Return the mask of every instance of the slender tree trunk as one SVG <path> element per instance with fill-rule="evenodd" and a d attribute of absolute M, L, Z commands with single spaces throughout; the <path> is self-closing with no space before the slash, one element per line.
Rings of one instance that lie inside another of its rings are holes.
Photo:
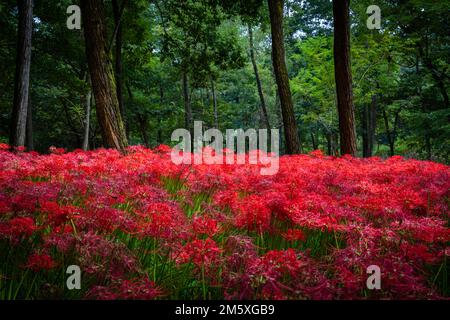
<path fill-rule="evenodd" d="M 336 147 L 337 138 L 336 134 L 330 129 L 329 128 L 325 128 L 325 135 L 327 142 L 327 154 L 331 156 L 336 156 L 337 154 L 337 145 Z"/>
<path fill-rule="evenodd" d="M 327 147 L 327 154 L 331 156 L 332 154 L 332 143 L 331 138 L 332 140 L 331 134 L 327 133 L 326 133 Z"/>
<path fill-rule="evenodd" d="M 363 143 L 363 157 L 371 157 L 373 154 L 373 150 L 375 139 L 376 124 L 377 104 L 377 95 L 372 95 L 371 101 L 370 105 L 364 105 L 362 115 L 362 127 L 363 135 L 362 133 Z"/>
<path fill-rule="evenodd" d="M 107 39 L 105 22 L 103 1 L 93 0 L 85 0 L 80 2 L 83 15 L 85 40 L 86 42 L 86 51 L 90 74 L 96 105 L 96 110 L 104 145 L 109 148 L 115 148 L 124 153 L 128 144 L 125 130 L 120 111 L 112 62 L 111 55 L 108 51 L 106 40 Z"/>
<path fill-rule="evenodd" d="M 268 0 L 271 27 L 272 43 L 272 61 L 279 94 L 283 118 L 286 152 L 288 154 L 296 154 L 300 152 L 300 144 L 297 124 L 295 117 L 293 104 L 288 75 L 285 60 L 285 55 L 283 29 L 283 0 Z"/>
<path fill-rule="evenodd" d="M 144 143 L 147 148 L 150 146 L 147 131 L 148 121 L 147 116 L 146 116 L 139 114 L 138 117 L 141 133 Z"/>
<path fill-rule="evenodd" d="M 82 148 L 86 152 L 89 148 L 89 144 L 90 124 L 91 102 L 91 98 L 92 94 L 90 89 L 86 95 L 84 103 L 85 105 L 85 110 L 84 131 L 84 135 L 83 139 Z"/>
<path fill-rule="evenodd" d="M 27 151 L 31 151 L 34 150 L 33 133 L 33 129 L 32 110 L 31 98 L 30 96 L 28 103 L 27 113 L 26 130 L 26 147 Z"/>
<path fill-rule="evenodd" d="M 219 129 L 218 113 L 217 106 L 217 98 L 215 88 L 215 84 L 214 80 L 211 80 L 211 84 L 212 96 L 213 103 L 214 121 L 214 125 L 216 129 Z"/>
<path fill-rule="evenodd" d="M 425 135 L 425 143 L 427 158 L 427 160 L 431 160 L 432 156 L 432 149 L 431 138 L 429 134 L 427 132 Z"/>
<path fill-rule="evenodd" d="M 158 118 L 158 125 L 157 136 L 157 140 L 158 144 L 162 144 L 163 143 L 162 134 L 161 122 L 161 118 Z"/>
<path fill-rule="evenodd" d="M 374 147 L 376 138 L 375 136 L 376 132 L 377 116 L 377 95 L 372 95 L 370 107 L 369 112 L 369 130 L 368 134 L 369 138 L 369 148 L 370 148 L 369 152 L 369 156 L 372 156 L 374 151 Z"/>
<path fill-rule="evenodd" d="M 117 29 L 115 39 L 115 66 L 116 84 L 116 88 L 119 105 L 119 107 L 123 121 L 126 123 L 125 118 L 124 102 L 122 88 L 123 88 L 122 81 L 122 31 L 121 16 L 121 12 L 118 0 L 113 0 L 112 5 L 113 3 L 113 11 L 115 23 L 115 28 Z"/>
<path fill-rule="evenodd" d="M 188 77 L 186 72 L 183 72 L 182 77 L 182 87 L 184 103 L 185 115 L 185 128 L 191 132 L 191 137 L 193 137 L 193 123 L 192 112 L 189 94 L 189 88 Z"/>
<path fill-rule="evenodd" d="M 27 111 L 29 107 L 29 84 L 31 60 L 31 48 L 33 21 L 33 0 L 18 0 L 19 19 L 18 26 L 18 37 L 16 59 L 15 84 L 14 91 L 14 97 L 9 142 L 12 147 L 25 146 L 27 119 Z"/>
<path fill-rule="evenodd" d="M 372 156 L 370 155 L 369 126 L 370 128 L 369 121 L 369 106 L 366 104 L 363 105 L 361 124 L 362 128 L 362 135 L 363 153 L 363 157 L 366 158 Z"/>
<path fill-rule="evenodd" d="M 356 133 L 354 117 L 354 112 L 352 90 L 352 79 L 350 61 L 350 32 L 349 9 L 349 0 L 333 0 L 334 32 L 334 53 L 335 75 L 339 121 L 340 136 L 341 154 L 348 154 L 356 156 Z"/>
<path fill-rule="evenodd" d="M 312 144 L 313 150 L 317 150 L 318 148 L 317 142 L 315 136 L 313 132 L 310 132 L 310 135 Z"/>
<path fill-rule="evenodd" d="M 389 122 L 387 114 L 385 108 L 383 108 L 383 117 L 385 125 L 386 133 L 390 149 L 390 156 L 394 156 L 395 152 L 395 145 L 394 138 L 389 128 Z"/>
<path fill-rule="evenodd" d="M 268 114 L 265 100 L 261 82 L 258 68 L 255 57 L 253 37 L 253 33 L 252 29 L 250 25 L 248 25 L 249 40 L 249 44 L 250 56 L 253 68 L 257 86 L 261 109 L 263 117 L 263 120 L 267 130 L 270 130 L 271 128 Z"/>
<path fill-rule="evenodd" d="M 158 144 L 162 144 L 162 132 L 161 121 L 162 123 L 161 115 L 159 115 L 158 118 L 158 123 L 157 136 L 157 140 Z M 160 107 L 162 108 L 164 101 L 164 92 L 163 87 L 161 82 L 159 86 L 160 92 Z"/>

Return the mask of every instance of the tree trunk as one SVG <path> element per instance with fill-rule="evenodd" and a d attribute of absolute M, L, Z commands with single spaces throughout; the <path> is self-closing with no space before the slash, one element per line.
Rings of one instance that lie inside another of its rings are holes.
<path fill-rule="evenodd" d="M 26 131 L 26 147 L 27 151 L 33 151 L 34 149 L 33 136 L 33 126 L 32 113 L 32 109 L 31 98 L 29 98 L 27 112 Z"/>
<path fill-rule="evenodd" d="M 258 92 L 263 119 L 266 129 L 270 131 L 271 128 L 268 114 L 264 96 L 261 83 L 257 64 L 256 62 L 254 50 L 253 33 L 252 29 L 250 25 L 248 25 L 249 41 L 250 56 L 255 76 Z"/>
<path fill-rule="evenodd" d="M 317 150 L 318 148 L 317 142 L 315 137 L 313 133 L 314 132 L 310 132 L 310 135 L 312 144 L 313 150 Z"/>
<path fill-rule="evenodd" d="M 113 0 L 112 4 L 113 6 L 113 10 L 115 25 L 116 30 L 117 28 L 115 39 L 115 66 L 116 84 L 117 98 L 118 96 L 119 107 L 123 121 L 126 125 L 125 117 L 124 102 L 122 88 L 123 88 L 122 81 L 122 31 L 121 16 L 121 12 L 118 0 Z"/>
<path fill-rule="evenodd" d="M 157 138 L 157 142 L 158 144 L 162 144 L 163 143 L 162 138 L 162 134 L 161 121 L 162 123 L 161 115 L 158 115 L 158 121 Z M 160 108 L 162 108 L 164 101 L 164 92 L 162 83 L 161 82 L 159 86 L 160 92 Z"/>
<path fill-rule="evenodd" d="M 16 58 L 15 84 L 14 91 L 14 97 L 9 142 L 12 147 L 25 146 L 27 121 L 27 111 L 29 107 L 29 85 L 31 58 L 31 44 L 33 24 L 33 0 L 19 0 L 18 3 L 19 16 L 18 29 L 18 38 Z"/>
<path fill-rule="evenodd" d="M 138 115 L 138 119 L 140 127 L 141 133 L 144 143 L 147 148 L 150 146 L 147 132 L 147 128 L 148 124 L 147 123 L 148 121 L 147 116 L 146 116 L 139 114 Z"/>
<path fill-rule="evenodd" d="M 349 0 L 333 0 L 334 32 L 334 53 L 335 75 L 337 98 L 337 103 L 339 118 L 339 123 L 341 154 L 348 154 L 356 156 L 356 133 L 354 117 L 354 112 L 352 92 L 352 79 L 350 61 L 350 32 L 349 9 Z"/>
<path fill-rule="evenodd" d="M 363 132 L 362 136 L 363 140 L 363 157 L 370 157 L 373 155 L 373 151 L 375 140 L 376 123 L 377 105 L 377 95 L 372 95 L 371 101 L 370 105 L 364 105 L 362 115 L 362 130 Z"/>
<path fill-rule="evenodd" d="M 272 61 L 279 94 L 283 119 L 285 140 L 286 152 L 288 154 L 296 154 L 300 152 L 300 144 L 297 125 L 294 112 L 292 97 L 289 84 L 289 80 L 285 60 L 285 55 L 283 29 L 283 0 L 268 0 L 271 27 L 272 43 Z"/>
<path fill-rule="evenodd" d="M 89 143 L 90 123 L 91 103 L 91 98 L 92 94 L 90 89 L 85 98 L 84 105 L 85 103 L 85 112 L 84 131 L 84 135 L 83 139 L 82 148 L 86 152 L 89 148 Z"/>
<path fill-rule="evenodd" d="M 111 56 L 106 45 L 106 29 L 104 17 L 104 10 L 103 1 L 93 0 L 81 1 L 81 6 L 84 22 L 84 30 L 86 45 L 86 51 L 93 91 L 96 104 L 96 110 L 104 145 L 109 148 L 115 148 L 124 153 L 128 144 L 125 130 L 120 111 L 113 68 L 111 60 Z"/>
<path fill-rule="evenodd" d="M 215 85 L 214 80 L 211 80 L 211 84 L 212 96 L 213 103 L 214 121 L 214 127 L 217 129 L 219 129 L 218 113 L 217 106 L 217 98 L 215 89 Z"/>
<path fill-rule="evenodd" d="M 182 77 L 182 87 L 184 103 L 185 113 L 185 128 L 191 133 L 191 137 L 193 137 L 193 122 L 191 104 L 190 105 L 189 88 L 188 77 L 186 72 L 183 72 Z"/>
<path fill-rule="evenodd" d="M 383 117 L 385 125 L 386 133 L 390 149 L 390 156 L 394 156 L 395 152 L 394 138 L 389 128 L 389 122 L 385 108 L 383 108 Z"/>
<path fill-rule="evenodd" d="M 372 156 L 374 151 L 376 129 L 377 119 L 377 95 L 372 95 L 372 97 L 369 112 L 369 129 L 368 133 L 369 141 L 369 156 Z"/>
<path fill-rule="evenodd" d="M 328 134 L 326 134 L 327 146 L 327 154 L 331 156 L 332 154 L 332 147 L 331 134 L 326 133 Z"/>
<path fill-rule="evenodd" d="M 362 116 L 361 120 L 362 134 L 363 154 L 363 157 L 366 158 L 371 156 L 370 153 L 369 125 L 369 107 L 367 104 L 363 104 Z"/>

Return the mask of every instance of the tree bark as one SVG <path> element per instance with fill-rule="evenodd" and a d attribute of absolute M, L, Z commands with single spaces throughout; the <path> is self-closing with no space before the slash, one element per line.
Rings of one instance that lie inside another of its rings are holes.
<path fill-rule="evenodd" d="M 33 21 L 33 0 L 18 0 L 19 21 L 18 24 L 18 38 L 16 58 L 15 84 L 14 91 L 14 97 L 9 140 L 11 147 L 25 146 L 26 137 L 27 115 L 27 111 L 29 107 L 29 86 L 31 59 L 31 48 Z"/>
<path fill-rule="evenodd" d="M 86 45 L 86 52 L 92 84 L 93 92 L 95 98 L 98 121 L 99 122 L 104 145 L 109 148 L 115 148 L 124 153 L 128 144 L 125 130 L 120 111 L 111 56 L 107 49 L 106 36 L 106 29 L 104 15 L 104 8 L 103 1 L 91 0 L 81 1 L 81 6 L 84 22 L 84 30 Z"/>
<path fill-rule="evenodd" d="M 252 29 L 250 25 L 248 25 L 249 40 L 249 44 L 250 56 L 255 76 L 260 102 L 261 109 L 266 129 L 270 131 L 271 128 L 268 114 L 265 100 L 260 79 L 258 67 L 256 62 L 254 50 L 253 33 Z"/>
<path fill-rule="evenodd" d="M 354 115 L 352 87 L 352 79 L 350 61 L 350 31 L 349 8 L 349 0 L 333 0 L 334 34 L 334 55 L 335 75 L 337 98 L 337 103 L 339 118 L 340 144 L 341 150 L 341 154 L 348 154 L 356 156 L 356 133 Z"/>
<path fill-rule="evenodd" d="M 300 152 L 300 144 L 297 125 L 294 112 L 292 97 L 289 84 L 289 80 L 285 60 L 284 37 L 283 32 L 283 0 L 268 0 L 271 27 L 272 43 L 272 61 L 279 94 L 284 126 L 285 145 L 287 154 L 296 154 Z"/>

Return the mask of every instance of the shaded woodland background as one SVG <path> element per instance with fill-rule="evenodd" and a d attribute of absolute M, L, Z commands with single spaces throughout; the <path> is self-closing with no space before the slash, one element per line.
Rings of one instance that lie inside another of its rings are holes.
<path fill-rule="evenodd" d="M 339 126 L 335 72 L 339 75 L 338 86 L 349 79 L 352 101 L 345 101 L 346 110 L 354 119 L 355 137 L 346 150 L 358 156 L 386 156 L 399 155 L 448 163 L 450 135 L 449 74 L 449 1 L 413 0 L 409 1 L 365 0 L 350 2 L 349 21 L 345 20 L 345 5 L 336 5 L 333 18 L 333 2 L 325 0 L 243 1 L 188 0 L 82 1 L 83 22 L 81 31 L 66 28 L 67 8 L 73 1 L 35 1 L 30 13 L 31 1 L 7 1 L 0 2 L 0 142 L 15 144 L 12 137 L 22 120 L 22 140 L 28 149 L 46 152 L 50 146 L 90 149 L 114 145 L 114 141 L 108 143 L 103 124 L 110 117 L 119 146 L 141 144 L 151 147 L 169 143 L 172 131 L 181 127 L 191 128 L 194 120 L 203 120 L 206 128 L 282 128 L 282 153 L 303 153 L 318 149 L 330 154 L 338 154 L 343 147 L 343 128 Z M 20 90 L 17 66 L 26 60 L 20 42 L 31 44 L 29 90 Z M 382 17 L 381 30 L 369 30 L 366 25 L 368 5 L 380 6 Z M 351 72 L 347 76 L 335 70 L 335 61 L 345 61 L 345 30 L 349 31 Z M 110 92 L 99 98 L 102 77 L 111 80 Z M 85 28 L 98 26 L 101 15 L 104 34 L 87 32 Z M 32 33 L 30 40 L 21 38 L 20 20 Z M 334 31 L 336 17 L 342 21 L 340 32 Z M 117 103 L 116 109 L 101 109 L 100 103 L 108 108 Z M 283 81 L 291 93 L 283 91 Z M 96 62 L 94 52 L 102 54 Z M 287 77 L 282 75 L 285 63 Z M 340 50 L 337 57 L 332 48 Z"/>

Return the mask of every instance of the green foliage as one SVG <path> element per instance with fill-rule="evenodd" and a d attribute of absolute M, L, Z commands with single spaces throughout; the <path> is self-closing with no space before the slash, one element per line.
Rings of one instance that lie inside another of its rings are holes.
<path fill-rule="evenodd" d="M 183 73 L 187 73 L 189 80 L 189 94 L 194 120 L 203 120 L 209 128 L 214 124 L 211 82 L 215 84 L 220 129 L 260 127 L 262 120 L 256 83 L 248 51 L 248 24 L 253 28 L 255 53 L 264 94 L 272 126 L 281 128 L 281 118 L 272 68 L 270 34 L 266 1 L 185 0 L 150 1 L 138 0 L 127 2 L 121 22 L 123 33 L 122 55 L 123 69 L 123 91 L 128 135 L 132 144 L 144 143 L 144 133 L 150 146 L 169 144 L 172 130 L 185 126 L 181 81 Z M 375 155 L 389 156 L 389 134 L 393 138 L 395 154 L 449 162 L 450 119 L 449 96 L 449 42 L 447 13 L 450 8 L 448 1 L 378 1 L 382 14 L 382 30 L 370 30 L 366 27 L 368 0 L 351 1 L 351 45 L 354 101 L 357 121 L 358 143 L 362 144 L 362 117 L 364 108 L 377 96 Z M 33 55 L 31 81 L 35 148 L 45 152 L 52 145 L 75 149 L 81 146 L 86 116 L 84 102 L 90 86 L 87 80 L 86 56 L 82 30 L 67 30 L 66 25 L 66 8 L 72 2 L 66 0 L 55 3 L 37 2 L 34 9 Z M 285 5 L 284 31 L 287 63 L 303 151 L 319 148 L 328 151 L 332 139 L 337 140 L 338 126 L 335 97 L 333 54 L 332 6 L 330 1 L 286 0 Z M 17 30 L 17 10 L 15 1 L 9 0 L 0 4 L 0 64 L 0 140 L 7 141 L 14 88 L 15 57 Z M 91 113 L 90 148 L 100 147 L 101 142 L 93 104 Z M 114 24 L 111 2 L 106 0 L 107 36 L 112 40 Z"/>

